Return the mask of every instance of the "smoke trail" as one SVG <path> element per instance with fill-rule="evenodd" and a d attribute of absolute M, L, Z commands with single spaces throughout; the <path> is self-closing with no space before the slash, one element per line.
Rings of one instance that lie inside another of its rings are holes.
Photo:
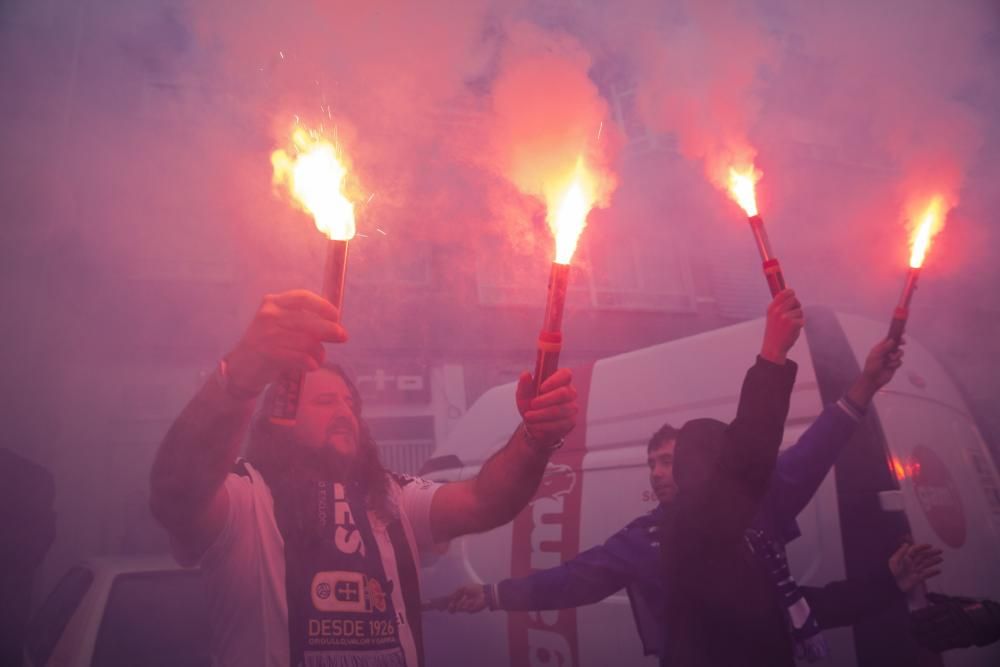
<path fill-rule="evenodd" d="M 553 213 L 570 183 L 582 168 L 589 176 L 588 184 L 596 207 L 606 207 L 617 182 L 612 169 L 616 131 L 612 124 L 607 103 L 589 76 L 591 58 L 578 41 L 566 33 L 548 31 L 523 20 L 507 26 L 497 74 L 491 83 L 490 110 L 486 121 L 490 124 L 488 160 L 493 173 L 514 185 L 521 194 L 534 197 Z M 519 226 L 516 220 L 507 219 L 505 227 L 516 230 Z M 531 219 L 523 207 L 518 213 L 523 221 Z"/>

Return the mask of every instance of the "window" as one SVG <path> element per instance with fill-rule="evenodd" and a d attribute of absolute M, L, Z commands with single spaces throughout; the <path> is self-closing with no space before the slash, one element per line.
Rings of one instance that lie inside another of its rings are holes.
<path fill-rule="evenodd" d="M 391 472 L 405 474 L 416 475 L 435 450 L 433 440 L 425 442 L 403 443 L 379 443 L 380 458 L 384 467 Z"/>
<path fill-rule="evenodd" d="M 207 667 L 211 666 L 210 643 L 210 622 L 207 603 L 199 571 L 177 571 L 119 574 L 112 586 L 102 622 L 98 633 L 92 665 L 96 667 L 109 667 L 121 665 L 138 665 L 158 667 Z"/>
<path fill-rule="evenodd" d="M 600 238 L 602 225 L 591 225 L 585 233 L 574 258 L 567 303 L 570 308 L 581 308 L 688 312 L 694 308 L 692 279 L 683 248 L 675 241 L 655 235 L 619 235 L 615 238 Z M 522 269 L 504 258 L 502 252 L 481 259 L 477 274 L 480 303 L 484 305 L 522 305 L 540 307 L 545 303 L 549 261 L 540 254 L 533 265 Z M 608 226 L 617 231 L 613 224 Z"/>
<path fill-rule="evenodd" d="M 628 147 L 631 151 L 639 153 L 657 149 L 657 139 L 643 123 L 638 105 L 637 88 L 633 85 L 613 84 L 611 88 L 614 112 L 616 120 L 626 137 Z"/>
<path fill-rule="evenodd" d="M 759 259 L 751 243 L 741 243 L 732 238 L 715 244 L 708 258 L 712 280 L 712 291 L 717 304 L 719 313 L 725 317 L 740 319 L 749 319 L 759 317 L 765 310 L 769 297 L 760 268 Z"/>
<path fill-rule="evenodd" d="M 505 239 L 495 239 L 495 252 L 483 251 L 477 253 L 476 276 L 480 303 L 484 305 L 514 305 L 537 306 L 544 303 L 550 260 L 545 251 L 551 252 L 550 248 L 543 248 L 540 243 L 528 253 L 518 253 Z M 575 281 L 571 278 L 571 284 Z"/>
<path fill-rule="evenodd" d="M 431 256 L 429 243 L 393 234 L 385 234 L 376 228 L 360 231 L 358 237 L 351 243 L 348 273 L 348 280 L 355 280 L 359 283 L 373 285 L 401 285 L 424 286 L 431 282 Z"/>
<path fill-rule="evenodd" d="M 423 464 L 433 453 L 435 439 L 434 420 L 432 416 L 419 416 L 381 417 L 373 417 L 366 420 L 378 445 L 382 463 L 388 470 L 399 473 L 416 474 Z"/>
<path fill-rule="evenodd" d="M 691 311 L 694 307 L 692 286 L 687 263 L 677 243 L 665 238 L 654 238 L 644 234 L 643 237 L 624 236 L 602 244 L 592 242 L 588 243 L 592 260 L 592 304 L 594 308 L 663 311 Z"/>

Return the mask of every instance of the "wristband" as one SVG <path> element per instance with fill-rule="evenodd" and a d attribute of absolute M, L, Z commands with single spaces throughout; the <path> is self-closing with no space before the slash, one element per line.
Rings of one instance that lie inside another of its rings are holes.
<path fill-rule="evenodd" d="M 863 416 L 867 413 L 867 407 L 860 406 L 847 395 L 845 394 L 842 398 L 845 404 L 855 411 L 858 415 Z"/>
<path fill-rule="evenodd" d="M 565 443 L 565 437 L 561 438 L 552 445 L 542 445 L 531 433 L 526 424 L 522 421 L 521 427 L 525 439 L 531 448 L 540 453 L 550 455 L 562 447 Z"/>

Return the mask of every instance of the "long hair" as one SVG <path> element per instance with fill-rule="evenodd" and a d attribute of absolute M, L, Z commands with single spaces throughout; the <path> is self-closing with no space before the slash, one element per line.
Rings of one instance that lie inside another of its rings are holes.
<path fill-rule="evenodd" d="M 245 457 L 261 474 L 272 490 L 283 483 L 305 475 L 308 471 L 325 470 L 338 482 L 357 482 L 366 492 L 369 509 L 395 514 L 388 501 L 389 487 L 388 475 L 380 460 L 378 448 L 367 424 L 362 418 L 362 399 L 359 391 L 342 367 L 327 361 L 317 372 L 325 371 L 333 373 L 342 379 L 351 394 L 353 412 L 358 424 L 358 452 L 354 459 L 346 462 L 328 450 L 318 452 L 297 442 L 291 428 L 272 423 L 270 419 L 279 391 L 276 382 L 267 387 L 252 419 L 247 438 Z"/>
<path fill-rule="evenodd" d="M 674 477 L 678 488 L 682 491 L 695 489 L 707 483 L 711 477 L 713 471 L 719 460 L 722 451 L 728 425 L 718 420 L 709 418 L 698 418 L 686 422 L 678 432 L 674 456 Z"/>

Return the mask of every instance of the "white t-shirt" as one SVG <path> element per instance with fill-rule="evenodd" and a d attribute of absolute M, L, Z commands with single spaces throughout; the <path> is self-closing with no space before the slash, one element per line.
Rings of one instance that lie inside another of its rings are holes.
<path fill-rule="evenodd" d="M 213 653 L 216 665 L 245 667 L 288 667 L 290 660 L 286 590 L 284 542 L 275 519 L 271 492 L 259 473 L 245 462 L 250 478 L 231 473 L 224 482 L 229 495 L 229 511 L 224 528 L 200 561 L 208 592 L 210 617 L 213 622 Z M 416 560 L 419 550 L 429 551 L 434 545 L 430 527 L 430 507 L 433 496 L 441 485 L 414 477 L 393 476 L 389 484 L 390 502 L 396 503 L 411 552 Z M 403 598 L 395 556 L 385 522 L 370 510 L 368 515 L 387 578 L 392 581 L 392 602 L 400 618 L 399 637 L 408 665 L 417 666 L 415 643 Z"/>

